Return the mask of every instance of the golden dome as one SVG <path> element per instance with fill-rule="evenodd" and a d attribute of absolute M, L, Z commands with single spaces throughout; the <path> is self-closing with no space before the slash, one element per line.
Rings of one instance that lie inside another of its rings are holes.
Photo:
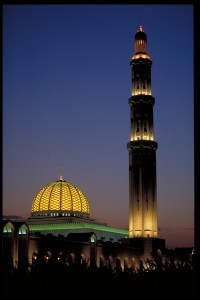
<path fill-rule="evenodd" d="M 62 180 L 62 176 L 60 176 L 60 180 L 53 182 L 46 186 L 41 189 L 34 199 L 32 204 L 31 213 L 31 217 L 39 217 L 39 216 L 43 217 L 56 216 L 54 217 L 61 216 L 74 216 L 78 217 L 80 216 L 89 217 L 89 204 L 86 197 L 80 189 L 74 185 L 68 182 Z"/>

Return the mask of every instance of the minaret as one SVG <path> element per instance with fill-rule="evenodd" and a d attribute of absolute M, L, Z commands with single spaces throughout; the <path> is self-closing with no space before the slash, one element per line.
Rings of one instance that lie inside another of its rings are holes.
<path fill-rule="evenodd" d="M 130 111 L 130 121 L 131 125 L 130 132 L 130 141 L 127 146 L 129 153 L 129 237 L 132 238 L 138 237 L 143 238 L 154 238 L 158 237 L 157 212 L 157 198 L 156 175 L 156 152 L 158 144 L 154 140 L 153 115 L 153 108 L 155 101 L 151 89 L 151 70 L 152 62 L 147 52 L 147 37 L 141 25 L 135 35 L 135 52 L 130 63 L 132 74 L 132 94 L 129 99 Z"/>

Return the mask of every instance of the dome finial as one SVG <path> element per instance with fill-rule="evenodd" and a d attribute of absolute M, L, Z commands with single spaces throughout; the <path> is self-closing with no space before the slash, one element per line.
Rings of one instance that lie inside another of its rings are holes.
<path fill-rule="evenodd" d="M 60 171 L 60 181 L 63 181 L 62 168 L 61 166 Z"/>

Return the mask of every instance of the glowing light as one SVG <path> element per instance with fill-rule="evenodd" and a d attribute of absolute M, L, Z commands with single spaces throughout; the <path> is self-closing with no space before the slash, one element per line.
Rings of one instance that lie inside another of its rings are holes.
<path fill-rule="evenodd" d="M 139 29 L 140 32 L 144 32 L 142 28 L 142 24 L 140 24 Z"/>
<path fill-rule="evenodd" d="M 93 234 L 90 239 L 91 242 L 95 242 L 95 236 Z"/>
<path fill-rule="evenodd" d="M 146 54 L 137 54 L 133 56 L 132 59 L 137 59 L 141 58 L 146 59 L 150 59 L 150 56 Z"/>
<path fill-rule="evenodd" d="M 6 233 L 11 233 L 12 232 L 12 228 L 10 224 L 9 223 L 5 225 L 3 229 L 3 232 Z"/>
<path fill-rule="evenodd" d="M 26 234 L 26 231 L 24 227 L 20 227 L 18 233 L 19 234 Z"/>
<path fill-rule="evenodd" d="M 48 185 L 41 189 L 34 199 L 32 205 L 31 212 L 52 211 L 54 212 L 54 216 L 58 216 L 58 213 L 55 213 L 55 211 L 68 211 L 72 212 L 74 211 L 78 212 L 89 213 L 89 204 L 86 197 L 81 190 L 77 187 L 68 182 L 64 181 L 60 180 L 52 183 Z"/>
<path fill-rule="evenodd" d="M 75 229 L 88 230 L 86 229 L 92 230 L 90 229 L 98 230 L 106 232 L 110 232 L 117 233 L 125 235 L 128 235 L 128 230 L 124 229 L 117 228 L 109 226 L 98 224 L 84 222 L 80 222 L 74 223 L 70 222 L 72 223 L 60 223 L 38 224 L 29 224 L 30 231 L 45 231 L 64 230 L 68 229 L 70 230 Z"/>

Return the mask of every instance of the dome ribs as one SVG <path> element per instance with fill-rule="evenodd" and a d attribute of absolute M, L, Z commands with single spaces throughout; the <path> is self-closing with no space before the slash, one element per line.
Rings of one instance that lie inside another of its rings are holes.
<path fill-rule="evenodd" d="M 68 182 L 62 180 L 58 180 L 42 188 L 38 193 L 34 199 L 32 205 L 31 209 L 31 213 L 32 217 L 44 216 L 48 217 L 49 216 L 53 217 L 56 216 L 77 216 L 75 217 L 88 216 L 89 214 L 89 204 L 87 199 L 83 192 L 76 186 Z"/>

